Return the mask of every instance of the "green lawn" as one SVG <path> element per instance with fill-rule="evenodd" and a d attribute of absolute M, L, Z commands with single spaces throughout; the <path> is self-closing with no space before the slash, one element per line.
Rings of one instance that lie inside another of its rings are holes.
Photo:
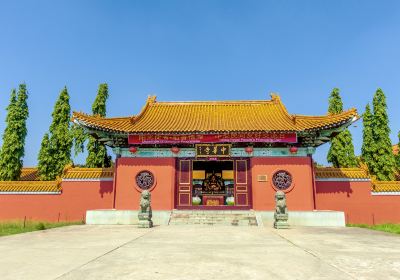
<path fill-rule="evenodd" d="M 30 221 L 26 221 L 24 226 L 24 221 L 8 221 L 4 222 L 0 221 L 0 236 L 10 235 L 15 234 L 34 231 L 49 229 L 59 227 L 71 225 L 75 225 L 82 224 L 82 222 L 50 222 Z"/>
<path fill-rule="evenodd" d="M 400 234 L 400 224 L 384 224 L 374 225 L 358 224 L 349 224 L 346 226 L 351 227 L 357 227 L 370 229 L 375 230 L 383 231 L 391 233 Z"/>

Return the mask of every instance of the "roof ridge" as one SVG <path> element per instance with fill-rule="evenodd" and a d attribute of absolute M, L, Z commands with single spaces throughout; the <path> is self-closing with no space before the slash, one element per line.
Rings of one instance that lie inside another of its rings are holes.
<path fill-rule="evenodd" d="M 86 172 L 103 171 L 109 171 L 114 169 L 112 167 L 104 168 L 97 168 L 81 167 L 72 167 L 66 172 Z"/>
<path fill-rule="evenodd" d="M 327 170 L 337 170 L 340 171 L 338 170 L 346 171 L 357 170 L 366 171 L 360 167 L 348 167 L 350 168 L 338 167 L 322 166 L 322 167 L 320 166 L 315 168 L 317 169 L 316 170 L 326 171 Z"/>
<path fill-rule="evenodd" d="M 223 105 L 228 104 L 264 104 L 273 103 L 273 101 L 271 100 L 215 100 L 205 101 L 199 100 L 197 101 L 167 101 L 155 102 L 154 106 L 155 105 L 193 105 L 200 104 L 198 105 L 211 104 Z"/>
<path fill-rule="evenodd" d="M 291 123 L 295 126 L 296 125 L 296 121 L 297 115 L 295 114 L 290 114 L 287 109 L 285 105 L 283 103 L 280 97 L 277 93 L 271 93 L 271 101 L 277 104 L 278 106 Z"/>
<path fill-rule="evenodd" d="M 357 112 L 357 109 L 355 108 L 351 108 L 346 110 L 345 110 L 339 113 L 333 114 L 328 113 L 325 115 L 316 115 L 318 116 L 313 115 L 297 114 L 296 113 L 296 117 L 304 117 L 321 118 L 335 116 L 340 116 L 345 115 L 351 112 Z"/>
<path fill-rule="evenodd" d="M 156 100 L 157 96 L 155 95 L 148 95 L 145 105 L 144 105 L 139 113 L 139 114 L 131 116 L 130 119 L 131 123 L 133 124 L 139 120 L 144 115 L 148 108 L 149 107 L 157 102 Z"/>
<path fill-rule="evenodd" d="M 99 119 L 115 120 L 119 120 L 132 118 L 132 116 L 128 116 L 122 117 L 124 116 L 116 117 L 107 117 L 109 116 L 102 117 L 96 114 L 97 115 L 92 114 L 88 114 L 83 112 L 79 112 L 73 111 L 73 112 L 72 116 L 74 117 L 76 115 L 80 115 L 88 117 L 91 117 Z"/>

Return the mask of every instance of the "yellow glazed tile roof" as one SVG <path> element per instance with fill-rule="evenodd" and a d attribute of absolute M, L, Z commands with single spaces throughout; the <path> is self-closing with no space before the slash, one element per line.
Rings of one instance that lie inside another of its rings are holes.
<path fill-rule="evenodd" d="M 54 192 L 58 193 L 61 192 L 61 185 L 59 181 L 0 181 L 0 192 L 32 192 L 36 193 L 49 192 Z"/>
<path fill-rule="evenodd" d="M 314 116 L 290 115 L 277 95 L 272 95 L 271 100 L 255 101 L 232 101 L 176 102 L 157 102 L 154 96 L 148 98 L 146 104 L 138 115 L 130 117 L 112 118 L 103 118 L 99 116 L 92 116 L 77 112 L 73 112 L 73 120 L 81 125 L 101 130 L 124 133 L 148 133 L 195 132 L 230 132 L 234 131 L 243 132 L 261 131 L 276 132 L 282 131 L 289 132 L 324 129 L 336 127 L 359 118 L 355 108 L 336 115 Z"/>
<path fill-rule="evenodd" d="M 113 178 L 113 174 L 114 174 L 113 168 L 70 168 L 62 178 L 65 179 L 92 179 L 109 178 Z"/>
<path fill-rule="evenodd" d="M 40 181 L 38 173 L 37 168 L 23 168 L 21 172 L 21 177 L 19 181 L 0 181 L 0 192 L 34 193 L 59 193 L 62 189 L 60 180 L 52 181 Z M 78 180 L 107 178 L 113 178 L 113 168 L 67 168 L 62 178 L 65 179 L 74 179 Z"/>
<path fill-rule="evenodd" d="M 339 178 L 358 179 L 369 179 L 369 177 L 366 171 L 360 168 L 341 168 L 323 167 L 319 167 L 315 169 L 315 174 L 316 178 L 326 179 L 327 178 Z"/>
<path fill-rule="evenodd" d="M 372 191 L 375 192 L 400 192 L 400 181 L 374 181 L 373 184 Z"/>
<path fill-rule="evenodd" d="M 113 178 L 113 168 L 83 168 L 76 167 L 72 168 L 67 168 L 64 173 L 62 177 L 64 179 L 90 179 L 109 178 Z M 20 181 L 38 181 L 40 180 L 37 168 L 33 167 L 27 168 L 22 168 L 21 174 Z"/>
<path fill-rule="evenodd" d="M 22 168 L 21 173 L 20 180 L 23 181 L 35 181 L 39 180 L 39 176 L 37 168 L 31 167 L 27 168 Z"/>
<path fill-rule="evenodd" d="M 317 179 L 341 178 L 348 179 L 368 179 L 370 178 L 366 170 L 361 168 L 341 168 L 323 167 L 315 168 L 315 174 Z M 377 192 L 400 192 L 400 181 L 380 181 L 372 180 L 372 192 L 376 193 Z"/>

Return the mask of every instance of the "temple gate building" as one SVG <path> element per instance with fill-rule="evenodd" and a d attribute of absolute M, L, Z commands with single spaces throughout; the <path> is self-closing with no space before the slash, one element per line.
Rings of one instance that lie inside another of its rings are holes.
<path fill-rule="evenodd" d="M 359 118 L 356 110 L 352 109 L 336 115 L 316 116 L 293 115 L 289 113 L 277 95 L 271 95 L 271 100 L 249 101 L 158 102 L 155 96 L 150 96 L 140 113 L 134 116 L 118 118 L 105 118 L 78 113 L 73 114 L 74 122 L 83 127 L 101 142 L 112 148 L 116 156 L 114 182 L 114 209 L 136 209 L 141 190 L 147 189 L 152 192 L 153 210 L 189 209 L 270 210 L 274 208 L 274 194 L 278 189 L 287 193 L 288 204 L 291 210 L 316 210 L 316 193 L 314 167 L 312 158 L 315 148 L 328 141 Z"/>

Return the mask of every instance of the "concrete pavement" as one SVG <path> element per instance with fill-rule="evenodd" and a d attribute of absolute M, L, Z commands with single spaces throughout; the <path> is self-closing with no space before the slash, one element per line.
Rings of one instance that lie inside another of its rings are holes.
<path fill-rule="evenodd" d="M 139 229 L 134 226 L 71 226 L 67 227 L 0 238 L 0 279 L 129 279 L 140 280 L 175 279 L 208 279 L 343 279 L 400 279 L 400 236 L 357 228 L 295 228 L 277 231 L 269 227 L 195 226 L 162 226 L 151 229 Z"/>

